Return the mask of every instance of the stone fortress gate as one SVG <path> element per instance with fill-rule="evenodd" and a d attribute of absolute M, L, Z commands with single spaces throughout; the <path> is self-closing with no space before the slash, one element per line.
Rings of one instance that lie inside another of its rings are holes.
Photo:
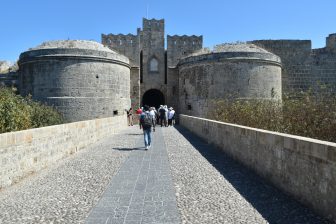
<path fill-rule="evenodd" d="M 216 45 L 213 50 L 203 49 L 203 36 L 172 36 L 168 35 L 165 46 L 164 20 L 148 19 L 143 18 L 143 29 L 138 28 L 136 34 L 101 34 L 102 44 L 90 41 L 53 41 L 44 43 L 21 54 L 19 61 L 19 90 L 22 95 L 31 94 L 33 98 L 56 106 L 59 111 L 64 114 L 67 121 L 75 121 L 105 117 L 124 114 L 126 109 L 138 107 L 145 104 L 157 107 L 162 104 L 173 106 L 178 113 L 196 116 L 206 116 L 214 101 L 234 95 L 238 98 L 251 99 L 263 99 L 277 101 L 282 99 L 283 94 L 311 89 L 318 89 L 319 84 L 331 87 L 336 93 L 336 33 L 329 35 L 326 39 L 326 47 L 318 49 L 312 49 L 310 40 L 256 40 L 243 43 Z"/>
<path fill-rule="evenodd" d="M 256 99 L 281 100 L 283 94 L 316 88 L 320 85 L 326 85 L 336 90 L 336 34 L 330 34 L 326 39 L 326 48 L 312 49 L 310 40 L 257 40 L 235 44 L 224 44 L 215 46 L 213 51 L 203 49 L 203 36 L 188 36 L 167 35 L 167 50 L 165 46 L 164 20 L 147 19 L 143 18 L 143 29 L 137 28 L 137 35 L 129 34 L 102 34 L 102 44 L 130 58 L 131 74 L 131 97 L 132 107 L 146 104 L 157 107 L 161 104 L 172 106 L 180 113 L 197 116 L 205 116 L 211 105 L 211 101 L 235 94 L 240 98 Z"/>
<path fill-rule="evenodd" d="M 167 36 L 167 50 L 165 47 L 164 20 L 147 19 L 143 19 L 143 29 L 138 28 L 136 35 L 130 34 L 126 35 L 120 34 L 102 34 L 102 44 L 126 56 L 130 59 L 131 73 L 131 95 L 132 107 L 136 108 L 140 105 L 146 105 L 158 107 L 161 103 L 178 108 L 178 75 L 176 66 L 180 59 L 185 56 L 198 50 L 202 49 L 203 41 L 203 36 Z"/>

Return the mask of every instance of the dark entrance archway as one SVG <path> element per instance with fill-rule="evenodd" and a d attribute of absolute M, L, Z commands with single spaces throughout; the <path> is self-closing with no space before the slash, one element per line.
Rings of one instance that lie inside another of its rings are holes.
<path fill-rule="evenodd" d="M 142 105 L 155 106 L 153 107 L 157 108 L 161 105 L 164 105 L 165 103 L 164 95 L 163 94 L 160 90 L 155 89 L 151 89 L 147 91 L 146 91 L 143 96 L 142 101 Z"/>

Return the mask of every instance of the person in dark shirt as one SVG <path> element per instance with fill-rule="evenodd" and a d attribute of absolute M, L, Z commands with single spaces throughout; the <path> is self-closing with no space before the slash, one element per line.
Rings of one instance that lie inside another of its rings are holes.
<path fill-rule="evenodd" d="M 166 120 L 166 111 L 162 105 L 161 105 L 159 109 L 160 122 L 161 128 L 163 125 L 166 126 L 165 122 Z"/>
<path fill-rule="evenodd" d="M 155 131 L 155 126 L 154 117 L 150 114 L 148 106 L 144 106 L 144 111 L 140 116 L 140 123 L 143 129 L 144 138 L 145 148 L 147 151 L 151 146 L 152 139 L 151 134 L 152 128 L 153 126 L 153 131 Z"/>

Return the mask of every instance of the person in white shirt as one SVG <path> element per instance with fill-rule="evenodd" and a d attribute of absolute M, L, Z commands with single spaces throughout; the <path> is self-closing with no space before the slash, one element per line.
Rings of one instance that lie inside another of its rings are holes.
<path fill-rule="evenodd" d="M 152 117 L 154 121 L 154 126 L 156 126 L 156 119 L 155 110 L 154 112 L 155 108 L 154 107 L 150 107 L 149 112 L 149 113 Z"/>
<path fill-rule="evenodd" d="M 164 105 L 165 115 L 165 121 L 164 124 L 165 122 L 165 127 L 168 127 L 168 109 L 167 105 Z"/>
<path fill-rule="evenodd" d="M 173 126 L 173 121 L 175 117 L 175 112 L 173 108 L 171 107 L 170 106 L 168 113 L 168 126 Z"/>

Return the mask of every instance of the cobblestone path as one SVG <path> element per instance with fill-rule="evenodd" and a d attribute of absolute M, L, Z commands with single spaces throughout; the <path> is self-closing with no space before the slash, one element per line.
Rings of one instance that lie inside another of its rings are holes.
<path fill-rule="evenodd" d="M 129 155 L 130 151 L 126 150 L 122 150 L 122 148 L 133 148 L 138 142 L 140 137 L 139 130 L 135 129 L 128 129 L 108 139 L 101 141 L 89 148 L 84 149 L 70 157 L 21 181 L 17 184 L 0 192 L 0 224 L 51 223 L 84 223 L 91 209 L 99 200 L 102 194 L 121 165 Z"/>
<path fill-rule="evenodd" d="M 192 224 L 233 223 L 277 223 L 281 224 L 306 223 L 329 223 L 292 199 L 265 182 L 253 173 L 232 160 L 228 156 L 205 143 L 181 127 L 158 128 L 154 135 L 153 146 L 146 152 L 143 147 L 143 136 L 137 125 L 120 133 L 74 155 L 54 166 L 40 172 L 7 189 L 0 191 L 0 223 L 126 223 L 188 223 Z"/>

